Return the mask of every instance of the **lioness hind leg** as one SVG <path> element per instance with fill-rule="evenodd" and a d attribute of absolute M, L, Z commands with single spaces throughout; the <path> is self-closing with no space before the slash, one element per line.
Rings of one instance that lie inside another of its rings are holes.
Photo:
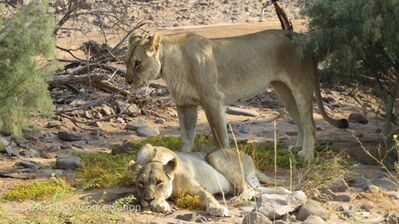
<path fill-rule="evenodd" d="M 193 148 L 194 144 L 195 133 L 195 129 L 197 121 L 197 110 L 198 106 L 196 105 L 186 105 L 184 106 L 177 106 L 177 110 L 179 119 L 179 123 L 182 141 L 182 151 L 185 152 L 191 152 Z"/>
<path fill-rule="evenodd" d="M 223 105 L 221 100 L 220 100 L 214 99 L 216 100 L 209 100 L 208 102 L 204 102 L 203 105 L 202 105 L 205 111 L 208 122 L 210 125 L 216 143 L 218 147 L 223 148 L 228 148 L 229 146 L 229 139 L 226 124 L 225 114 L 225 110 L 224 105 Z"/>
<path fill-rule="evenodd" d="M 293 96 L 291 91 L 287 85 L 279 81 L 275 81 L 270 83 L 273 88 L 277 93 L 283 102 L 285 108 L 294 121 L 297 126 L 298 132 L 297 138 L 296 142 L 295 147 L 298 148 L 302 147 L 304 135 L 303 134 L 303 126 L 294 96 Z"/>
<path fill-rule="evenodd" d="M 297 88 L 293 95 L 297 104 L 298 110 L 303 127 L 303 136 L 304 134 L 302 149 L 298 154 L 308 161 L 312 161 L 314 157 L 315 133 L 315 125 L 313 117 L 313 90 L 302 88 Z"/>

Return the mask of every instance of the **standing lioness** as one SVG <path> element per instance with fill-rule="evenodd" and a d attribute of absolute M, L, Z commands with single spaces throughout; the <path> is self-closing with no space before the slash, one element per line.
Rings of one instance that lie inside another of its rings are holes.
<path fill-rule="evenodd" d="M 317 65 L 312 56 L 298 57 L 297 52 L 297 47 L 292 40 L 293 33 L 289 31 L 277 30 L 268 30 L 248 35 L 228 38 L 209 39 L 192 33 L 187 33 L 164 36 L 157 34 L 148 39 L 135 36 L 130 38 L 127 58 L 126 62 L 127 72 L 126 82 L 134 88 L 138 88 L 153 79 L 161 78 L 165 81 L 177 107 L 183 144 L 182 151 L 189 151 L 193 148 L 198 105 L 203 107 L 216 140 L 223 147 L 227 148 L 229 144 L 225 118 L 225 110 L 224 105 L 241 99 L 250 97 L 260 93 L 270 84 L 281 98 L 287 110 L 297 125 L 299 131 L 296 146 L 303 147 L 299 154 L 307 160 L 312 160 L 314 155 L 315 127 L 312 111 L 313 106 L 313 94 L 315 94 L 321 114 L 325 120 L 337 127 L 344 128 L 348 126 L 347 120 L 336 120 L 329 118 L 323 107 L 317 75 Z"/>

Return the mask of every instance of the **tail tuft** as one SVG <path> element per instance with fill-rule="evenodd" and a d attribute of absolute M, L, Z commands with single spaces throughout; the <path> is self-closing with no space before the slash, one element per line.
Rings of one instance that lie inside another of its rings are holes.
<path fill-rule="evenodd" d="M 338 119 L 338 123 L 337 127 L 341 129 L 345 129 L 349 127 L 349 124 L 347 119 L 340 119 L 339 121 Z"/>

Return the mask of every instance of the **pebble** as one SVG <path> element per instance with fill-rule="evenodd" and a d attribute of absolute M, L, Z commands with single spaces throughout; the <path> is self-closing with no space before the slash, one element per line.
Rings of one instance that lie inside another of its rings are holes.
<path fill-rule="evenodd" d="M 331 189 L 334 192 L 344 192 L 348 190 L 349 188 L 349 187 L 346 181 L 342 178 L 335 178 L 337 179 L 333 179 L 330 183 L 327 184 L 327 188 Z"/>
<path fill-rule="evenodd" d="M 386 195 L 390 198 L 395 200 L 399 200 L 399 192 L 395 191 L 390 191 L 386 192 Z"/>
<path fill-rule="evenodd" d="M 134 121 L 130 122 L 126 125 L 126 129 L 135 131 L 139 128 L 141 127 L 145 127 L 148 126 L 148 125 L 145 119 L 144 119 L 140 117 L 140 118 L 135 119 Z"/>
<path fill-rule="evenodd" d="M 78 141 L 82 139 L 82 137 L 80 133 L 73 131 L 66 130 L 66 132 L 64 129 L 63 131 L 59 131 L 58 134 L 58 138 L 65 141 Z"/>
<path fill-rule="evenodd" d="M 304 221 L 303 224 L 324 224 L 327 222 L 321 218 L 321 217 L 313 215 L 308 216 Z"/>
<path fill-rule="evenodd" d="M 369 122 L 367 118 L 361 114 L 357 113 L 351 113 L 348 118 L 348 121 L 353 123 L 368 124 L 368 122 Z"/>
<path fill-rule="evenodd" d="M 352 183 L 351 186 L 359 188 L 364 189 L 368 186 L 372 184 L 370 179 L 367 178 L 363 176 L 359 176 L 355 178 Z"/>
<path fill-rule="evenodd" d="M 36 150 L 30 149 L 32 150 L 25 151 L 20 153 L 26 157 L 33 158 L 37 158 L 41 156 L 41 154 Z"/>
<path fill-rule="evenodd" d="M 141 137 L 149 137 L 156 136 L 160 134 L 160 132 L 158 128 L 154 128 L 146 126 L 145 127 L 141 127 L 136 130 L 137 135 Z"/>
<path fill-rule="evenodd" d="M 28 160 L 24 160 L 15 164 L 17 166 L 23 166 L 21 167 L 32 169 L 34 172 L 41 168 L 41 164 L 38 162 Z"/>
<path fill-rule="evenodd" d="M 364 203 L 359 207 L 363 210 L 368 211 L 370 211 L 374 206 L 374 204 L 370 201 L 368 201 Z"/>
<path fill-rule="evenodd" d="M 319 216 L 325 220 L 327 220 L 329 216 L 329 212 L 325 209 L 320 206 L 318 206 L 310 204 L 305 204 L 307 205 L 304 205 L 299 209 L 297 217 L 297 220 L 302 221 L 303 221 L 311 215 Z"/>
<path fill-rule="evenodd" d="M 46 127 L 49 128 L 61 128 L 61 122 L 57 121 L 50 121 L 48 122 Z"/>
<path fill-rule="evenodd" d="M 272 224 L 272 221 L 267 217 L 263 214 L 257 211 L 252 211 L 254 212 L 247 213 L 244 217 L 242 224 Z"/>
<path fill-rule="evenodd" d="M 69 155 L 64 155 L 66 156 L 61 156 L 57 157 L 56 162 L 56 168 L 58 169 L 69 170 L 69 169 L 73 170 L 81 166 L 81 158 L 77 156 Z"/>

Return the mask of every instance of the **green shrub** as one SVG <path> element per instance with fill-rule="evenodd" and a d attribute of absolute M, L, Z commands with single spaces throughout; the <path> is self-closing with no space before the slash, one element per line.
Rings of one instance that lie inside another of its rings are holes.
<path fill-rule="evenodd" d="M 54 25 L 53 20 L 47 12 L 46 2 L 39 4 L 33 2 L 17 10 L 15 14 L 9 18 L 0 18 L 0 131 L 17 136 L 22 134 L 21 130 L 25 126 L 32 115 L 47 114 L 52 111 L 52 105 L 47 88 L 48 88 L 47 81 L 51 76 L 52 72 L 55 68 L 54 58 L 54 40 L 52 36 Z"/>

